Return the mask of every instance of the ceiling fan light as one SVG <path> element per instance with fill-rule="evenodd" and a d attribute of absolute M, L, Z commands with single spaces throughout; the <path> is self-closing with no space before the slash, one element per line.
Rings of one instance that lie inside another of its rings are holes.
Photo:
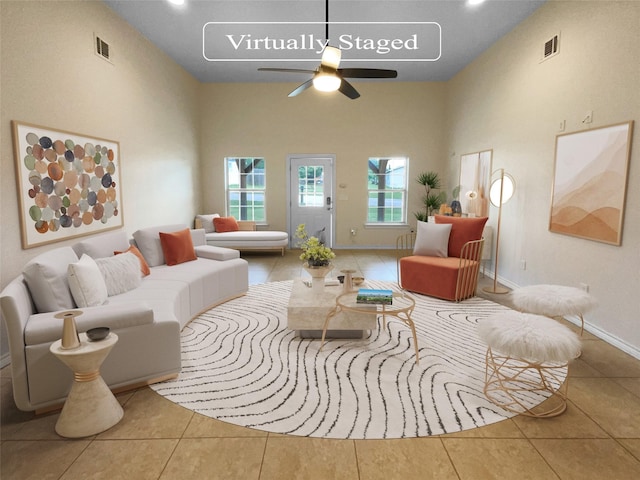
<path fill-rule="evenodd" d="M 332 47 L 327 45 L 323 51 L 321 63 L 325 66 L 335 69 L 337 69 L 340 63 L 341 57 L 341 50 L 335 47 Z"/>
<path fill-rule="evenodd" d="M 341 79 L 335 75 L 331 74 L 323 73 L 318 73 L 313 79 L 313 84 L 316 89 L 320 91 L 327 92 L 331 92 L 335 91 L 339 88 L 341 83 Z"/>

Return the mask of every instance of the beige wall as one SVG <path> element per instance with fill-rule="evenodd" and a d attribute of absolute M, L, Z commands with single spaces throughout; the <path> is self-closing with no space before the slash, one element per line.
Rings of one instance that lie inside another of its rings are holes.
<path fill-rule="evenodd" d="M 0 5 L 2 48 L 0 60 L 1 70 L 1 179 L 0 240 L 1 288 L 18 274 L 27 260 L 48 248 L 73 243 L 63 242 L 27 250 L 21 248 L 11 124 L 11 119 L 119 141 L 122 160 L 123 211 L 126 231 L 130 233 L 141 227 L 161 223 L 191 223 L 201 198 L 198 174 L 198 82 L 100 2 L 2 1 Z M 109 64 L 92 53 L 94 32 L 110 43 L 114 64 Z M 2 353 L 8 350 L 3 336 Z"/>
<path fill-rule="evenodd" d="M 362 95 L 355 101 L 340 95 L 325 95 L 311 89 L 294 98 L 287 98 L 288 93 L 304 81 L 304 77 L 297 83 L 261 84 L 209 84 L 201 86 L 201 144 L 204 186 L 204 206 L 207 212 L 224 212 L 224 156 L 264 156 L 267 162 L 267 220 L 272 229 L 286 229 L 286 160 L 288 154 L 334 154 L 336 158 L 336 185 L 346 185 L 336 191 L 336 247 L 383 246 L 394 245 L 396 236 L 407 228 L 365 228 L 367 188 L 367 159 L 376 156 L 405 156 L 410 159 L 409 182 L 411 189 L 408 222 L 415 225 L 414 211 L 420 210 L 420 199 L 423 193 L 415 182 L 418 172 L 426 169 L 438 171 L 445 175 L 447 161 L 444 129 L 446 85 L 441 83 L 352 82 Z M 350 237 L 350 228 L 358 228 L 358 236 Z"/>
<path fill-rule="evenodd" d="M 449 148 L 458 155 L 449 167 L 452 178 L 459 174 L 459 154 L 493 148 L 493 169 L 503 167 L 516 178 L 517 194 L 503 209 L 500 249 L 499 277 L 513 285 L 549 283 L 577 286 L 585 282 L 601 306 L 586 318 L 601 335 L 640 356 L 639 300 L 640 282 L 640 219 L 637 208 L 640 203 L 640 33 L 640 2 L 586 2 L 552 1 L 545 5 L 449 82 Z M 635 136 L 632 147 L 622 242 L 622 247 L 551 233 L 548 229 L 554 162 L 555 139 L 561 121 L 566 121 L 566 132 L 599 127 L 635 119 Z M 560 55 L 539 63 L 540 51 L 545 41 L 560 32 Z M 581 123 L 587 111 L 593 111 L 593 123 L 589 126 Z M 494 226 L 497 210 L 493 209 L 491 222 Z M 520 260 L 526 260 L 526 271 L 520 268 Z"/>

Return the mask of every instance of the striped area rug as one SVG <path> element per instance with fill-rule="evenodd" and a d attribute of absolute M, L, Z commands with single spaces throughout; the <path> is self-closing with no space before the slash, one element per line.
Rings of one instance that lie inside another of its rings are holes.
<path fill-rule="evenodd" d="M 410 330 L 397 319 L 388 320 L 386 330 L 382 330 L 382 321 L 378 319 L 378 329 L 365 338 L 354 340 L 329 340 L 321 352 L 319 340 L 300 339 L 286 327 L 286 310 L 292 283 L 287 281 L 251 286 L 247 295 L 216 307 L 193 320 L 182 332 L 182 370 L 178 378 L 151 386 L 157 393 L 188 409 L 230 423 L 266 431 L 293 435 L 345 439 L 372 439 L 428 436 L 461 431 L 490 424 L 514 416 L 489 402 L 483 393 L 486 348 L 478 339 L 475 330 L 477 319 L 507 309 L 503 306 L 476 297 L 460 303 L 454 303 L 414 294 L 416 306 L 412 317 L 416 325 L 421 363 L 416 365 Z M 368 282 L 371 288 L 398 289 L 391 282 Z M 543 401 L 545 397 L 533 395 L 527 400 L 532 407 Z"/>

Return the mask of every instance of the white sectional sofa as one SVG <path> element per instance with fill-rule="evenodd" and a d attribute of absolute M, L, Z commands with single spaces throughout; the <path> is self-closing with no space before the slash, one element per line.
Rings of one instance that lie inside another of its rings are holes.
<path fill-rule="evenodd" d="M 289 240 L 287 232 L 279 231 L 257 230 L 255 221 L 237 221 L 238 231 L 217 232 L 213 224 L 213 218 L 220 216 L 217 213 L 210 215 L 198 215 L 195 220 L 195 229 L 203 228 L 205 232 L 206 241 L 208 245 L 235 249 L 241 251 L 269 251 L 273 250 L 278 251 L 283 255 L 288 245 Z"/>
<path fill-rule="evenodd" d="M 149 267 L 150 274 L 138 280 L 138 286 L 123 293 L 109 296 L 104 304 L 79 308 L 84 313 L 77 318 L 78 331 L 83 332 L 93 327 L 107 326 L 120 338 L 100 369 L 104 380 L 114 391 L 170 378 L 177 375 L 181 368 L 180 332 L 193 317 L 215 305 L 246 293 L 248 286 L 248 265 L 235 250 L 206 246 L 204 230 L 190 230 L 196 259 L 169 266 L 164 261 L 160 232 L 176 232 L 187 228 L 183 225 L 166 225 L 136 231 L 131 241 L 123 230 L 92 236 L 70 247 L 55 248 L 32 259 L 25 267 L 22 274 L 7 285 L 0 295 L 0 304 L 7 328 L 10 350 L 14 398 L 18 408 L 25 411 L 44 411 L 62 405 L 72 383 L 72 372 L 50 353 L 49 346 L 62 336 L 62 320 L 53 318 L 57 312 L 77 308 L 69 287 L 68 266 L 77 262 L 85 254 L 101 262 L 109 262 L 115 251 L 124 252 L 132 245 L 137 246 Z"/>

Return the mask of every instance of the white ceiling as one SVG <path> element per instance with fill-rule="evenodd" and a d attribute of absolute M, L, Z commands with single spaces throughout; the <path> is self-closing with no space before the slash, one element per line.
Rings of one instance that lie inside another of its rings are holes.
<path fill-rule="evenodd" d="M 268 51 L 252 52 L 254 62 L 233 51 L 213 52 L 222 43 L 222 28 L 233 28 L 234 39 L 239 40 L 241 34 L 248 34 L 253 38 L 276 37 L 279 32 L 285 38 L 300 38 L 300 34 L 310 35 L 322 40 L 325 36 L 325 0 L 185 0 L 185 5 L 177 7 L 164 0 L 102 0 L 111 8 L 201 82 L 275 82 L 304 80 L 305 74 L 258 72 L 257 67 L 275 67 L 313 69 L 319 64 L 320 54 L 290 50 L 283 52 Z M 465 0 L 428 0 L 416 1 L 394 0 L 329 0 L 329 35 L 334 46 L 337 42 L 333 39 L 345 32 L 359 34 L 359 28 L 365 28 L 362 38 L 398 38 L 405 40 L 416 32 L 423 46 L 427 38 L 431 44 L 418 52 L 400 51 L 385 55 L 370 51 L 343 50 L 341 67 L 391 68 L 398 71 L 397 81 L 447 81 L 543 4 L 546 0 L 488 0 L 482 4 L 470 7 Z M 270 23 L 259 25 L 242 22 L 319 22 L 315 25 L 297 25 L 295 34 L 288 34 L 287 26 Z M 241 22 L 233 27 L 222 27 L 219 22 Z M 386 22 L 382 24 L 364 27 L 362 22 Z M 403 61 L 399 61 L 402 55 L 410 55 Z M 394 61 L 388 61 L 390 55 L 395 55 Z M 306 61 L 292 61 L 298 57 Z M 436 32 L 440 37 L 434 42 Z"/>

